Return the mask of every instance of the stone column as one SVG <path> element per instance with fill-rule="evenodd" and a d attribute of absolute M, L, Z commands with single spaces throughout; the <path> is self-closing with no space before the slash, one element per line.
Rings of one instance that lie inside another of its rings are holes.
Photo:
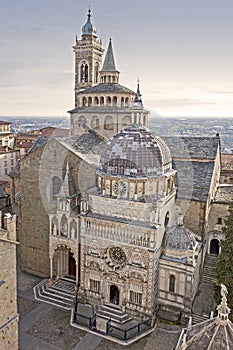
<path fill-rule="evenodd" d="M 50 256 L 50 277 L 52 280 L 53 276 L 53 256 Z"/>

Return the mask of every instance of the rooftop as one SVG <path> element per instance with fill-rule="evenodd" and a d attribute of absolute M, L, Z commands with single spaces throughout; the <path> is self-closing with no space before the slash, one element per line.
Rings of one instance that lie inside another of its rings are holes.
<path fill-rule="evenodd" d="M 163 140 L 165 141 L 169 148 L 171 152 L 172 158 L 188 158 L 199 159 L 214 160 L 219 146 L 219 140 L 220 140 L 218 136 L 214 137 L 206 137 L 172 136 L 163 136 Z"/>
<path fill-rule="evenodd" d="M 162 139 L 154 135 L 148 128 L 134 124 L 126 127 L 120 132 L 111 138 L 104 146 L 101 150 L 101 157 L 99 170 L 104 173 L 111 175 L 119 175 L 131 177 L 150 176 L 160 176 L 170 171 L 171 169 L 171 157 L 169 149 Z"/>
<path fill-rule="evenodd" d="M 233 185 L 226 185 L 224 184 L 219 186 L 215 195 L 214 202 L 223 203 L 231 203 L 233 200 Z"/>
<path fill-rule="evenodd" d="M 135 92 L 131 90 L 126 87 L 119 84 L 113 83 L 107 83 L 105 84 L 100 84 L 90 87 L 80 91 L 79 93 L 101 93 L 129 93 L 135 95 Z"/>
<path fill-rule="evenodd" d="M 181 335 L 177 345 L 176 350 L 214 350 L 233 349 L 233 324 L 228 318 L 230 311 L 229 307 L 227 305 L 227 298 L 226 300 L 227 291 L 225 286 L 221 285 L 222 289 L 221 290 L 222 299 L 221 303 L 217 308 L 218 312 L 218 316 L 214 318 L 205 321 L 189 327 L 183 331 Z"/>

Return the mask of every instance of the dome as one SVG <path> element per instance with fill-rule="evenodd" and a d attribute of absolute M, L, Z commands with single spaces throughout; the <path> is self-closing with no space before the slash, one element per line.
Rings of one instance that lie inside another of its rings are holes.
<path fill-rule="evenodd" d="M 163 140 L 153 134 L 149 129 L 139 125 L 130 125 L 125 128 L 119 133 L 111 138 L 104 147 L 101 153 L 99 171 L 103 172 L 109 175 L 126 177 L 155 177 L 160 176 L 168 172 L 172 169 L 171 158 L 170 152 Z"/>
<path fill-rule="evenodd" d="M 95 28 L 91 22 L 91 11 L 89 8 L 88 13 L 88 18 L 86 23 L 82 28 L 82 34 L 87 35 L 96 35 L 96 31 L 97 32 Z"/>
<path fill-rule="evenodd" d="M 217 308 L 218 312 L 218 316 L 196 324 L 189 327 L 183 330 L 180 336 L 178 343 L 176 347 L 177 350 L 212 350 L 233 349 L 233 325 L 229 318 L 230 309 L 227 305 L 227 296 L 226 298 L 228 292 L 225 285 L 221 284 L 221 293 L 222 297 L 221 304 Z"/>
<path fill-rule="evenodd" d="M 193 249 L 196 245 L 196 240 L 192 231 L 186 228 L 182 225 L 177 224 L 179 225 L 165 233 L 165 248 L 179 250 L 187 251 L 188 250 L 193 250 Z"/>

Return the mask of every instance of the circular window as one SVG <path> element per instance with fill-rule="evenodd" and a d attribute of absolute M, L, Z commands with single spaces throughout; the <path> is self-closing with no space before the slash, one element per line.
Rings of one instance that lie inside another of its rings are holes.
<path fill-rule="evenodd" d="M 126 255 L 123 250 L 119 247 L 110 247 L 106 249 L 105 255 L 106 263 L 110 266 L 115 268 L 115 269 L 123 267 L 126 261 Z"/>
<path fill-rule="evenodd" d="M 127 190 L 127 186 L 125 182 L 117 181 L 116 183 L 115 181 L 114 187 L 113 189 L 115 194 L 119 196 L 123 196 L 126 192 Z"/>

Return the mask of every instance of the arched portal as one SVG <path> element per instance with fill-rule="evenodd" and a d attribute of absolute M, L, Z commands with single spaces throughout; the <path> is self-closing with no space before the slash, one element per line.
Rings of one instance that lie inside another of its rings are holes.
<path fill-rule="evenodd" d="M 210 243 L 210 254 L 218 255 L 219 253 L 219 240 L 217 239 L 212 239 Z"/>
<path fill-rule="evenodd" d="M 69 276 L 74 277 L 76 277 L 76 264 L 75 260 L 74 255 L 73 253 L 69 251 Z"/>
<path fill-rule="evenodd" d="M 50 274 L 52 277 L 55 276 L 59 278 L 65 276 L 76 277 L 76 261 L 73 253 L 70 247 L 67 246 L 62 244 L 54 248 L 54 253 L 52 257 L 50 263 L 51 263 L 50 270 L 51 268 Z"/>
<path fill-rule="evenodd" d="M 111 285 L 110 288 L 110 303 L 117 305 L 119 305 L 119 290 L 117 286 L 115 285 Z"/>

